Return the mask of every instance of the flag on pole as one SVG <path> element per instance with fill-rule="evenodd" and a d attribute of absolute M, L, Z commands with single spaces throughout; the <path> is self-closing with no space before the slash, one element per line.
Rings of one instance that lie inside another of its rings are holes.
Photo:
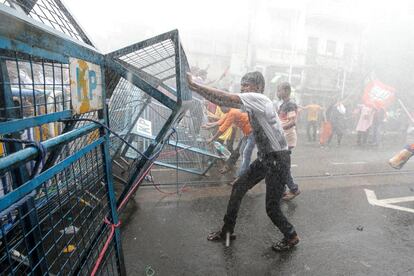
<path fill-rule="evenodd" d="M 364 91 L 363 100 L 364 104 L 377 108 L 387 108 L 395 99 L 395 88 L 387 85 L 377 80 L 374 80 L 367 85 Z"/>

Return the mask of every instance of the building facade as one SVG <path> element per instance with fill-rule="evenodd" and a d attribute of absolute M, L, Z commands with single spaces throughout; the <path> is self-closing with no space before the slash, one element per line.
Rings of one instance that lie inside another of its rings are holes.
<path fill-rule="evenodd" d="M 353 11 L 349 1 L 295 1 L 284 3 L 266 0 L 248 2 L 249 8 L 245 20 L 241 24 L 234 26 L 229 35 L 228 30 L 217 30 L 214 34 L 189 37 L 185 43 L 188 49 L 190 61 L 197 63 L 199 67 L 208 67 L 210 79 L 219 78 L 222 73 L 228 69 L 229 74 L 223 84 L 217 82 L 217 86 L 224 85 L 231 85 L 237 83 L 242 74 L 249 70 L 259 70 L 266 76 L 266 94 L 273 98 L 278 84 L 283 81 L 290 81 L 294 88 L 296 101 L 305 104 L 310 101 L 315 101 L 321 104 L 326 104 L 337 98 L 346 98 L 358 93 L 363 85 L 363 66 L 364 60 L 362 55 L 364 44 L 362 37 L 365 27 L 365 23 L 357 20 L 358 16 Z"/>

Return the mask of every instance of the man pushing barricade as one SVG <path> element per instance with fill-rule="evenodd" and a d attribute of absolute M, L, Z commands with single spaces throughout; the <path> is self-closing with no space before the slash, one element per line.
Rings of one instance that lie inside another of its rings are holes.
<path fill-rule="evenodd" d="M 299 238 L 294 227 L 287 219 L 281 211 L 280 204 L 290 173 L 290 154 L 280 121 L 273 107 L 272 101 L 263 94 L 265 83 L 263 75 L 259 72 L 251 72 L 244 75 L 241 80 L 241 94 L 232 94 L 194 82 L 191 74 L 186 75 L 190 89 L 216 104 L 245 110 L 248 114 L 258 150 L 258 157 L 249 167 L 234 183 L 224 219 L 224 224 L 221 230 L 211 233 L 206 237 L 210 241 L 226 241 L 227 246 L 230 239 L 235 239 L 234 230 L 239 209 L 244 195 L 259 182 L 264 179 L 266 184 L 266 211 L 272 221 L 285 236 L 282 240 L 273 244 L 272 248 L 277 251 L 284 251 L 290 249 L 299 243 Z"/>

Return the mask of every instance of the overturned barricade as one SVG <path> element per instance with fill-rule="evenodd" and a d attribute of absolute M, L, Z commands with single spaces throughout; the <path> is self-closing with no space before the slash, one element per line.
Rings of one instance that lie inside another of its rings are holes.
<path fill-rule="evenodd" d="M 6 274 L 125 274 L 118 216 L 155 162 L 193 173 L 203 174 L 218 157 L 204 148 L 205 144 L 199 136 L 200 119 L 195 124 L 188 110 L 192 97 L 186 86 L 185 77 L 188 65 L 176 30 L 106 55 L 99 53 L 89 39 L 59 0 L 26 1 L 4 0 L 0 2 L 0 238 L 0 270 Z M 126 173 L 120 178 L 122 184 L 115 194 L 112 166 L 121 167 Z M 174 160 L 174 154 L 179 154 L 190 163 L 181 167 Z M 162 152 L 162 159 L 157 160 Z"/>

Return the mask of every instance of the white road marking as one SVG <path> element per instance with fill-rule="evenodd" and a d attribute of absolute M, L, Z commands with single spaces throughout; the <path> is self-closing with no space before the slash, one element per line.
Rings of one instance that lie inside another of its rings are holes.
<path fill-rule="evenodd" d="M 414 196 L 411 196 L 407 197 L 403 197 L 395 198 L 383 199 L 382 202 L 389 204 L 393 204 L 398 203 L 414 201 Z"/>
<path fill-rule="evenodd" d="M 353 162 L 347 162 L 349 163 L 341 162 L 331 162 L 332 165 L 356 165 L 365 164 L 368 162 L 362 161 L 357 161 Z"/>
<path fill-rule="evenodd" d="M 291 167 L 298 167 L 298 165 L 296 164 L 291 164 Z"/>
<path fill-rule="evenodd" d="M 397 203 L 414 201 L 414 197 L 403 197 L 395 198 L 383 199 L 381 200 L 377 199 L 376 195 L 374 191 L 368 189 L 364 189 L 366 194 L 367 199 L 370 204 L 374 206 L 378 206 L 382 207 L 387 208 L 414 213 L 414 209 L 410 208 L 393 205 L 393 203 Z"/>

